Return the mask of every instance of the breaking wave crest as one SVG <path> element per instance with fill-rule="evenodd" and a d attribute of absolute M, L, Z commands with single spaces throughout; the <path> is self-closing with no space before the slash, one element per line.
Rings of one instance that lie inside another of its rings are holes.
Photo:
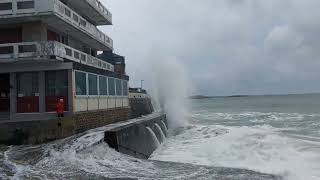
<path fill-rule="evenodd" d="M 102 128 L 89 131 L 85 133 L 47 144 L 36 146 L 19 146 L 5 147 L 0 150 L 0 178 L 5 180 L 8 179 L 85 179 L 125 178 L 154 179 L 215 179 L 223 177 L 228 177 L 228 179 L 247 179 L 247 178 L 263 180 L 270 179 L 276 179 L 274 175 L 269 175 L 238 169 L 207 167 L 181 163 L 153 161 L 138 159 L 121 154 L 110 148 L 107 144 L 102 141 L 104 130 Z"/>

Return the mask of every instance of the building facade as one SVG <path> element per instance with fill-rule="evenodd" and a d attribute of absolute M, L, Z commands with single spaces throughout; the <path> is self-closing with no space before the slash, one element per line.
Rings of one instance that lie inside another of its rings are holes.
<path fill-rule="evenodd" d="M 129 108 L 128 91 L 128 83 L 129 77 L 125 74 L 125 70 L 117 70 L 117 65 L 111 60 L 99 58 L 98 51 L 113 53 L 113 40 L 98 29 L 99 25 L 112 25 L 112 14 L 97 0 L 0 0 L 0 123 L 35 121 L 43 121 L 56 119 L 55 107 L 58 99 L 64 99 L 66 117 L 77 117 L 81 114 L 118 109 L 122 111 Z"/>

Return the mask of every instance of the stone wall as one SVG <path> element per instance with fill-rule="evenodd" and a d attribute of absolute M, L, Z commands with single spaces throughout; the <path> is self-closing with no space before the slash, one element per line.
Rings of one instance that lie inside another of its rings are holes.
<path fill-rule="evenodd" d="M 129 101 L 131 109 L 131 118 L 135 118 L 140 116 L 150 114 L 154 111 L 151 101 L 151 99 L 147 97 L 143 98 L 129 98 Z"/>
<path fill-rule="evenodd" d="M 79 113 L 75 114 L 74 117 L 76 127 L 76 131 L 77 133 L 86 131 L 87 130 L 103 126 L 109 124 L 126 120 L 128 120 L 130 116 L 130 108 L 128 107 L 126 108 L 117 108 L 105 110 L 94 111 Z"/>
<path fill-rule="evenodd" d="M 87 130 L 99 127 L 116 122 L 124 121 L 129 119 L 130 113 L 130 108 L 128 107 L 126 108 L 118 108 L 106 110 L 94 111 L 79 113 L 77 113 L 72 116 L 66 117 L 61 120 L 57 119 L 38 121 L 13 122 L 0 124 L 0 144 L 20 145 L 21 144 L 38 144 L 51 141 L 68 137 L 74 135 L 74 134 L 83 132 Z"/>

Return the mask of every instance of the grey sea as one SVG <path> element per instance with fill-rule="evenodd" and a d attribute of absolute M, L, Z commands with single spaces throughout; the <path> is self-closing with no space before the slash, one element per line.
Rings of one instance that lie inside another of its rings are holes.
<path fill-rule="evenodd" d="M 320 179 L 320 95 L 316 94 L 309 95 L 261 96 L 237 97 L 222 97 L 190 100 L 191 109 L 186 116 L 184 126 L 170 130 L 168 138 L 163 142 L 149 160 L 136 159 L 116 152 L 104 143 L 99 143 L 103 137 L 104 127 L 92 130 L 63 140 L 36 146 L 0 146 L 0 179 L 106 179 L 110 178 L 157 179 L 253 179 L 261 180 L 268 179 L 281 179 L 306 180 Z"/>

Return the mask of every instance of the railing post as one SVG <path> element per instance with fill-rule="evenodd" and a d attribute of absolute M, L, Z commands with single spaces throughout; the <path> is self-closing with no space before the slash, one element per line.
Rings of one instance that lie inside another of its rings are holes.
<path fill-rule="evenodd" d="M 17 14 L 17 0 L 13 0 L 12 3 L 12 8 L 13 14 Z"/>
<path fill-rule="evenodd" d="M 14 44 L 13 47 L 13 56 L 14 58 L 18 58 L 19 56 L 19 44 Z"/>

